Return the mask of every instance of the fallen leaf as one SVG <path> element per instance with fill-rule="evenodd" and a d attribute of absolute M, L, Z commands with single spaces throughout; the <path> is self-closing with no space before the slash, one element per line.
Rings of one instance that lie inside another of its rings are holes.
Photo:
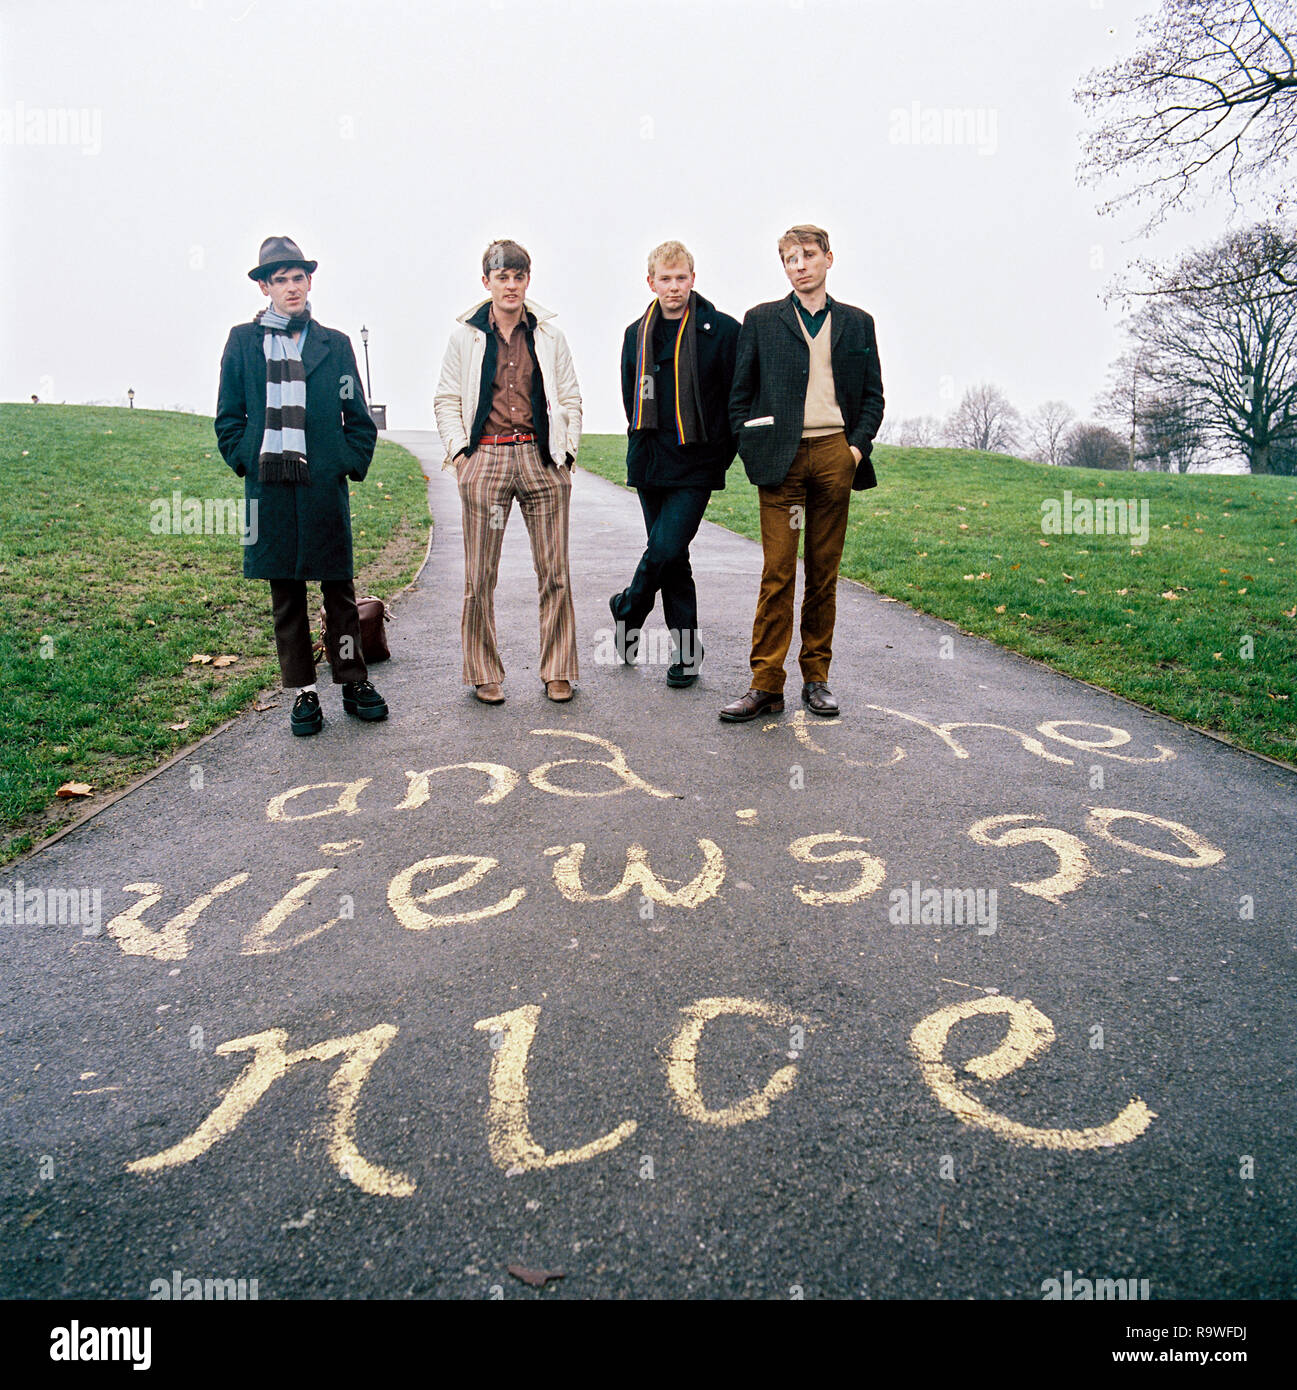
<path fill-rule="evenodd" d="M 1062 572 L 1062 576 L 1065 580 L 1069 581 L 1073 581 L 1074 577 L 1066 572 Z"/>
<path fill-rule="evenodd" d="M 56 794 L 59 798 L 67 799 L 92 795 L 92 785 L 80 782 L 70 781 L 58 787 Z"/>
<path fill-rule="evenodd" d="M 1129 592 L 1129 588 L 1123 588 L 1115 591 L 1117 595 L 1122 596 L 1126 596 Z"/>
<path fill-rule="evenodd" d="M 565 1278 L 565 1273 L 561 1271 L 537 1270 L 511 1264 L 507 1268 L 509 1274 L 532 1287 L 542 1287 L 550 1280 Z"/>
<path fill-rule="evenodd" d="M 1007 605 L 1003 604 L 996 606 L 994 610 L 997 614 L 1002 614 L 1006 612 Z"/>
<path fill-rule="evenodd" d="M 197 653 L 191 656 L 188 664 L 208 664 L 212 662 L 212 658 L 209 654 Z"/>
<path fill-rule="evenodd" d="M 1172 590 L 1168 590 L 1161 593 L 1161 597 L 1168 600 L 1178 600 L 1179 596 L 1177 593 Z"/>
<path fill-rule="evenodd" d="M 1046 540 L 1042 539 L 1037 543 L 1043 547 L 1047 547 L 1051 544 Z"/>
<path fill-rule="evenodd" d="M 224 654 L 217 657 L 212 663 L 216 667 L 225 667 L 235 663 L 239 659 L 237 655 L 232 655 Z"/>
<path fill-rule="evenodd" d="M 1297 604 L 1292 609 L 1283 611 L 1283 616 L 1290 618 L 1297 617 Z"/>
<path fill-rule="evenodd" d="M 181 731 L 189 727 L 190 721 L 186 720 L 182 722 L 171 724 L 168 726 L 171 731 Z"/>
<path fill-rule="evenodd" d="M 966 523 L 959 523 L 958 529 L 963 530 L 969 529 L 968 524 Z"/>

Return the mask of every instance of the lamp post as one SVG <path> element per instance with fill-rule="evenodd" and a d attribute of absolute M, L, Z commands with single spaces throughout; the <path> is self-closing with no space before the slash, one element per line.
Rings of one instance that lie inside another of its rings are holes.
<path fill-rule="evenodd" d="M 366 385 L 370 414 L 376 425 L 380 430 L 386 430 L 387 426 L 385 405 L 378 405 L 374 403 L 373 398 L 368 349 L 369 335 L 367 327 L 362 325 L 361 334 L 362 342 L 364 349 L 366 372 Z"/>
<path fill-rule="evenodd" d="M 128 408 L 133 408 L 133 404 L 135 395 L 133 388 L 128 388 Z"/>
<path fill-rule="evenodd" d="M 366 378 L 367 396 L 372 400 L 372 383 L 370 375 L 370 369 L 368 349 L 369 336 L 367 327 L 362 326 L 361 332 L 362 342 L 364 349 L 366 368 Z"/>

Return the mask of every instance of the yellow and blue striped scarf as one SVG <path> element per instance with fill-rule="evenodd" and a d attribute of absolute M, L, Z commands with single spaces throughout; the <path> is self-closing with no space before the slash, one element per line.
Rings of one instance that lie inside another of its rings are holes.
<path fill-rule="evenodd" d="M 683 445 L 706 442 L 707 438 L 702 415 L 696 334 L 697 294 L 692 292 L 676 333 L 672 364 L 675 404 L 674 427 L 678 442 Z M 637 394 L 631 424 L 631 430 L 650 430 L 659 428 L 658 412 L 654 376 L 650 367 L 655 316 L 660 312 L 659 301 L 654 297 L 637 328 L 636 365 Z"/>

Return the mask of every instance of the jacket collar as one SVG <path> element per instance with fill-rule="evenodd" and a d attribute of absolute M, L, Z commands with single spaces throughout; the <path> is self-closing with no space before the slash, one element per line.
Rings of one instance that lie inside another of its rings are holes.
<path fill-rule="evenodd" d="M 488 319 L 491 301 L 488 295 L 456 318 L 458 322 L 487 331 L 489 327 Z M 534 329 L 537 325 L 556 316 L 554 312 L 546 309 L 530 299 L 525 299 L 524 310 L 530 326 Z"/>
<path fill-rule="evenodd" d="M 328 345 L 326 339 L 327 330 L 316 320 L 312 318 L 301 355 L 305 374 L 309 376 L 311 372 L 323 362 L 328 355 Z"/>
<path fill-rule="evenodd" d="M 804 342 L 802 325 L 799 318 L 798 303 L 795 290 L 781 302 L 779 317 L 800 342 Z M 832 347 L 837 345 L 846 326 L 846 315 L 832 314 L 835 305 L 831 296 L 826 295 L 826 306 L 830 311 L 832 325 L 830 342 Z"/>

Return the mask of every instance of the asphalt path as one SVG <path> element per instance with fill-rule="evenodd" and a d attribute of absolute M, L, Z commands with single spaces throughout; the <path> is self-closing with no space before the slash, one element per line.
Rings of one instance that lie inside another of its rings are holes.
<path fill-rule="evenodd" d="M 608 661 L 608 595 L 628 581 L 644 540 L 635 496 L 580 471 L 573 490 L 571 555 L 582 662 L 577 698 L 553 705 L 538 680 L 535 582 L 521 516 L 510 518 L 497 600 L 508 702 L 483 708 L 460 682 L 462 550 L 457 493 L 434 435 L 393 435 L 424 459 L 437 530 L 427 567 L 395 606 L 391 662 L 371 672 L 393 712 L 381 725 L 352 721 L 328 686 L 320 736 L 291 738 L 286 704 L 245 716 L 75 830 L 5 871 L 0 892 L 24 889 L 3 947 L 2 1295 L 139 1299 L 194 1279 L 255 1281 L 258 1298 L 912 1297 L 1040 1299 L 1052 1280 L 1146 1279 L 1151 1299 L 1293 1297 L 1297 1240 L 1293 995 L 1297 776 L 843 581 L 831 684 L 844 709 L 836 721 L 802 712 L 793 658 L 785 713 L 742 726 L 720 723 L 718 707 L 744 692 L 760 547 L 706 523 L 693 549 L 707 659 L 694 689 L 668 689 L 662 659 L 629 668 Z M 77 920 L 51 890 L 99 892 L 99 920 Z M 535 1290 L 509 1268 L 563 1274 Z"/>

